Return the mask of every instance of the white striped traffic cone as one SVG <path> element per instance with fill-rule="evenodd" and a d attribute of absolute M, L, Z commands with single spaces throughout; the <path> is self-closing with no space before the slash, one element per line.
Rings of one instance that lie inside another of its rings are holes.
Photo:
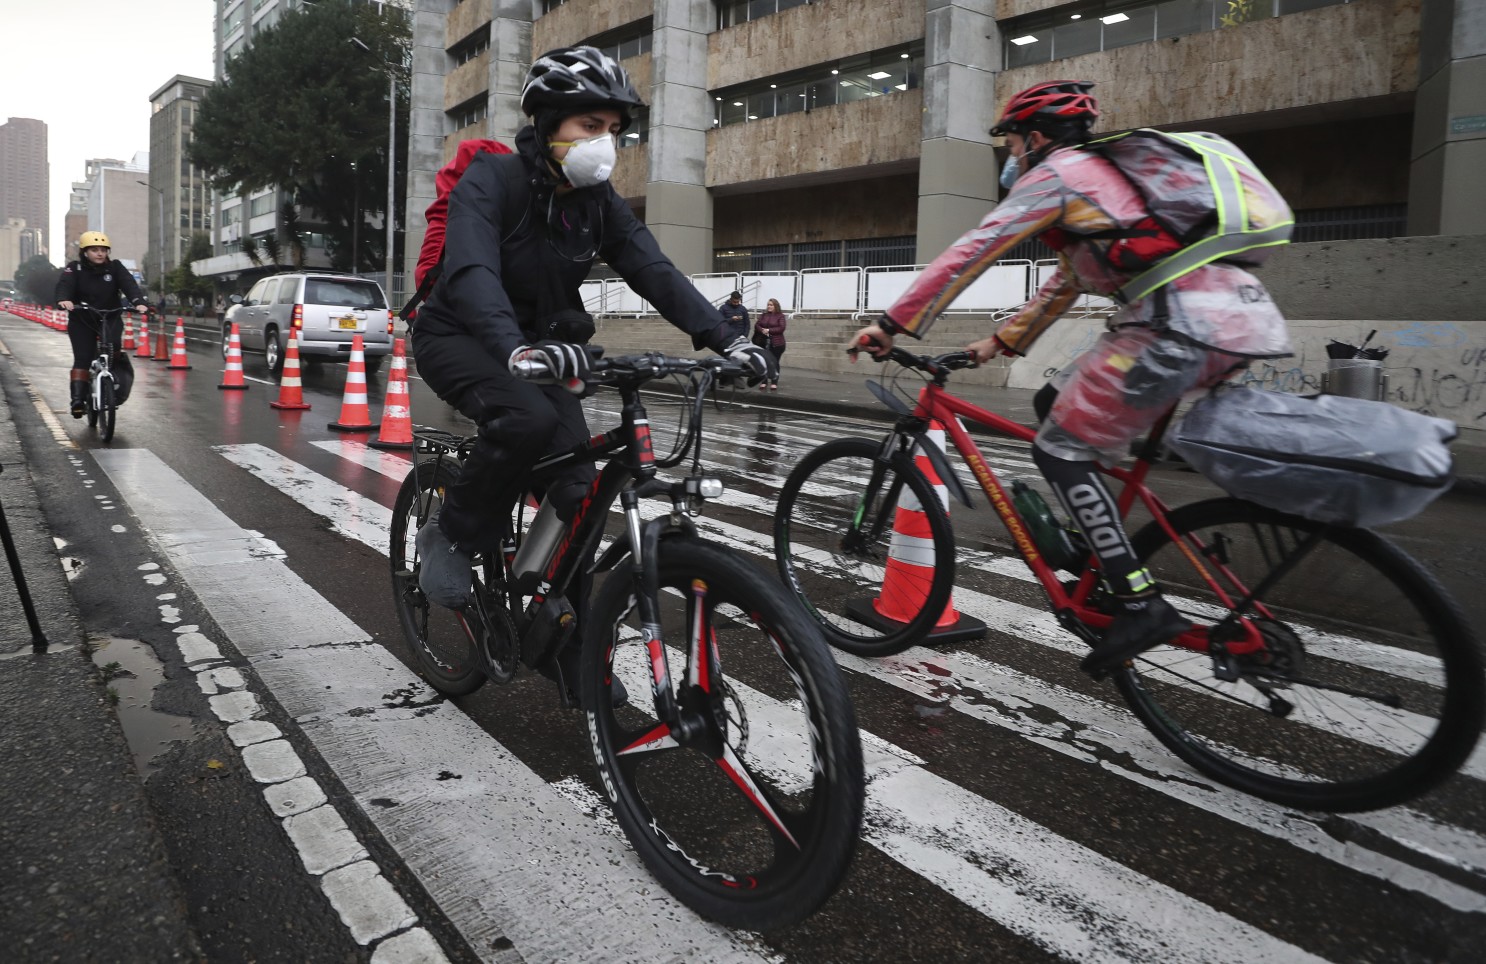
<path fill-rule="evenodd" d="M 405 342 L 399 337 L 395 342 L 390 366 L 383 413 L 384 417 L 378 438 L 369 443 L 372 447 L 380 449 L 409 449 L 413 447 L 412 426 L 410 412 L 410 397 L 407 383 Z"/>
<path fill-rule="evenodd" d="M 329 423 L 328 427 L 338 431 L 357 432 L 374 430 L 379 426 L 371 421 L 367 398 L 366 379 L 363 342 L 360 333 L 353 336 L 353 343 L 339 421 Z"/>
<path fill-rule="evenodd" d="M 297 332 L 291 330 L 288 341 L 280 382 L 280 391 L 278 399 L 270 403 L 272 408 L 283 410 L 307 410 L 312 407 L 303 398 L 299 358 L 297 343 Z"/>
<path fill-rule="evenodd" d="M 238 323 L 233 323 L 231 327 L 227 357 L 225 361 L 223 380 L 217 387 L 221 390 L 247 390 L 249 386 L 245 382 L 243 370 L 239 328 Z"/>
<path fill-rule="evenodd" d="M 171 356 L 166 369 L 173 370 L 188 370 L 192 367 L 188 361 L 183 321 L 178 316 L 174 333 Z"/>
<path fill-rule="evenodd" d="M 910 621 L 923 609 L 933 575 L 935 556 L 930 525 L 920 503 L 911 490 L 904 485 L 895 515 L 882 587 L 877 597 L 870 600 L 849 600 L 846 607 L 848 615 L 860 622 L 888 630 Z M 951 598 L 928 637 L 929 641 L 942 642 L 984 637 L 986 624 L 956 612 Z M 948 491 L 927 454 L 920 450 L 915 456 L 915 466 L 932 484 L 942 507 L 948 512 Z M 933 421 L 925 435 L 926 442 L 945 450 L 945 432 L 941 423 Z"/>

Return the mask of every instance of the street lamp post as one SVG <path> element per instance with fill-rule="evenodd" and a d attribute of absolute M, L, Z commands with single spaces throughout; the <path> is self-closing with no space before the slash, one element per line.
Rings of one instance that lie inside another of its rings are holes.
<path fill-rule="evenodd" d="M 386 243 L 385 261 L 386 293 L 389 299 L 393 298 L 395 227 L 396 97 L 396 72 L 393 64 L 384 62 L 388 75 L 389 133 L 388 147 L 387 202 L 385 215 Z M 365 53 L 371 53 L 369 46 L 354 35 L 348 41 Z"/>
<path fill-rule="evenodd" d="M 157 196 L 157 223 L 159 234 L 157 253 L 158 276 L 156 283 L 158 287 L 157 296 L 163 297 L 165 289 L 164 254 L 165 241 L 164 222 L 164 189 L 155 188 L 147 182 L 142 180 L 137 180 L 138 183 L 155 192 Z"/>

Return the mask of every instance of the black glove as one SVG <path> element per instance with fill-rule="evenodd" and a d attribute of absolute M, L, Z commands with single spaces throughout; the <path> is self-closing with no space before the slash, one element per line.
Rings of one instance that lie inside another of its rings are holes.
<path fill-rule="evenodd" d="M 532 345 L 518 347 L 510 356 L 507 367 L 519 377 L 528 377 L 518 367 L 518 362 L 536 363 L 545 367 L 549 376 L 571 393 L 581 395 L 586 392 L 590 368 L 588 356 L 583 346 L 555 341 L 539 341 Z"/>
<path fill-rule="evenodd" d="M 744 336 L 738 336 L 721 349 L 721 353 L 730 360 L 743 365 L 749 369 L 752 374 L 749 380 L 750 385 L 777 378 L 777 365 L 771 353 L 752 343 Z"/>

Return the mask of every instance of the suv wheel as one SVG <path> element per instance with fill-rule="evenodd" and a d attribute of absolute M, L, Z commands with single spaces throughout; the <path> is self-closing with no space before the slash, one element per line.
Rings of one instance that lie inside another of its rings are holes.
<path fill-rule="evenodd" d="M 284 361 L 284 354 L 282 338 L 279 331 L 275 326 L 265 330 L 265 361 L 270 372 L 276 376 L 282 373 Z"/>
<path fill-rule="evenodd" d="M 380 371 L 384 363 L 386 355 L 378 355 L 374 356 L 365 356 L 365 369 L 367 374 L 375 374 Z"/>

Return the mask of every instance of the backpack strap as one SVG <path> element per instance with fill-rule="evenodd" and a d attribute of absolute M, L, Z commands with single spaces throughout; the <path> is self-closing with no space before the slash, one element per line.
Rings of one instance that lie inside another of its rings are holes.
<path fill-rule="evenodd" d="M 1142 299 L 1152 292 L 1199 268 L 1217 260 L 1261 247 L 1275 246 L 1288 243 L 1294 222 L 1288 221 L 1260 231 L 1248 231 L 1248 213 L 1239 165 L 1254 170 L 1247 160 L 1224 151 L 1221 147 L 1198 135 L 1151 131 L 1197 155 L 1203 162 L 1215 199 L 1216 223 L 1211 234 L 1186 246 L 1134 278 L 1112 295 L 1121 305 Z"/>

